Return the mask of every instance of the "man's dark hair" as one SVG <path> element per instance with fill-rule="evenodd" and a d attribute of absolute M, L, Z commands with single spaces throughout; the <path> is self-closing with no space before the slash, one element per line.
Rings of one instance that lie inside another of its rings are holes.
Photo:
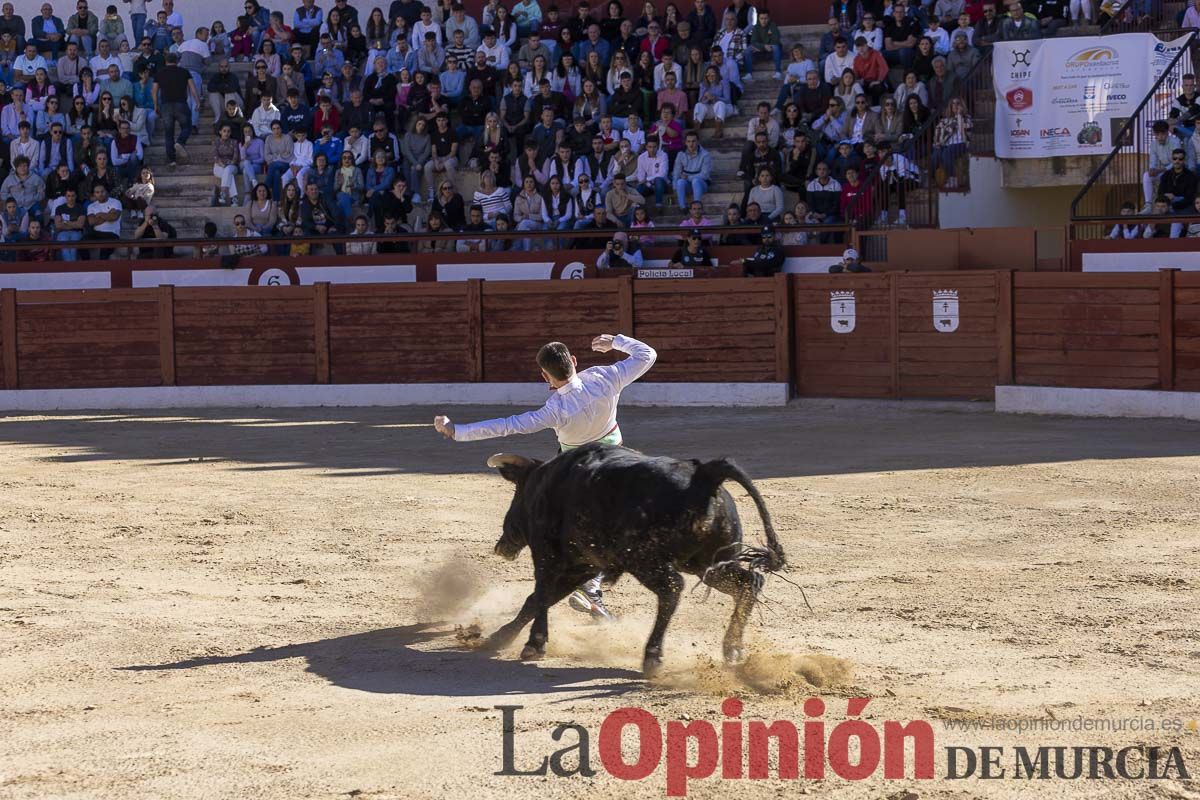
<path fill-rule="evenodd" d="M 574 373 L 574 366 L 571 362 L 571 355 L 566 345 L 560 342 L 552 342 L 542 346 L 537 355 L 537 362 L 540 368 L 555 380 L 561 381 L 569 379 Z"/>
<path fill-rule="evenodd" d="M 1169 127 L 1165 120 L 1158 120 L 1153 123 L 1152 128 L 1153 133 L 1167 132 L 1169 129 Z"/>

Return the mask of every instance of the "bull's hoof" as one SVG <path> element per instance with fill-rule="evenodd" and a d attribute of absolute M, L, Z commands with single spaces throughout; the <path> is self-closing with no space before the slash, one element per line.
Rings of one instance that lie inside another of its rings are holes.
<path fill-rule="evenodd" d="M 645 678 L 650 679 L 654 678 L 661 672 L 663 663 L 661 656 L 646 656 L 643 661 L 642 671 Z"/>
<path fill-rule="evenodd" d="M 519 657 L 521 661 L 534 661 L 541 660 L 545 655 L 545 650 L 531 645 L 526 645 L 522 650 Z"/>
<path fill-rule="evenodd" d="M 738 645 L 736 646 L 726 646 L 724 649 L 724 658 L 727 665 L 732 666 L 736 666 L 743 663 L 747 657 L 743 646 Z"/>

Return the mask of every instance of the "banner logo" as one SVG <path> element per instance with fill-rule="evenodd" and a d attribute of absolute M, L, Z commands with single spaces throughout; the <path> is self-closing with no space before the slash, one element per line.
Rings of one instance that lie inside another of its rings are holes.
<path fill-rule="evenodd" d="M 1032 66 L 1029 57 L 1032 51 L 1028 48 L 1022 51 L 1013 51 L 1010 53 L 1012 61 L 1011 67 L 1015 67 L 1022 64 L 1026 66 Z"/>
<path fill-rule="evenodd" d="M 1006 100 L 1008 107 L 1015 111 L 1021 111 L 1026 110 L 1032 107 L 1033 103 L 1034 94 L 1032 89 L 1027 87 L 1017 87 L 1006 92 Z"/>
<path fill-rule="evenodd" d="M 952 333 L 959 328 L 959 303 L 957 290 L 932 290 L 933 322 L 935 330 L 941 333 Z"/>
<path fill-rule="evenodd" d="M 847 334 L 855 330 L 856 316 L 856 303 L 854 291 L 831 291 L 831 328 L 835 333 Z"/>
<path fill-rule="evenodd" d="M 1067 65 L 1079 65 L 1083 64 L 1114 60 L 1117 58 L 1117 54 L 1112 48 L 1106 47 L 1091 47 L 1080 51 L 1071 56 L 1067 61 Z"/>

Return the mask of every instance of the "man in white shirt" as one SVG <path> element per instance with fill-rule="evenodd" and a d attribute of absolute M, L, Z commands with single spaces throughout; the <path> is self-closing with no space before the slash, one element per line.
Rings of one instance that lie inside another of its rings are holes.
<path fill-rule="evenodd" d="M 112 53 L 107 39 L 99 38 L 97 45 L 97 54 L 90 59 L 89 64 L 97 81 L 103 81 L 108 74 L 108 67 L 114 65 L 121 69 L 121 61 L 116 54 Z"/>
<path fill-rule="evenodd" d="M 475 51 L 484 53 L 489 67 L 501 71 L 507 68 L 509 61 L 509 50 L 506 44 L 498 43 L 495 31 L 490 27 L 482 29 L 483 42 Z"/>
<path fill-rule="evenodd" d="M 519 433 L 528 434 L 551 428 L 555 430 L 561 452 L 593 442 L 614 445 L 624 444 L 616 416 L 621 391 L 648 371 L 658 357 L 655 349 L 628 336 L 604 334 L 592 339 L 592 350 L 603 353 L 615 350 L 631 356 L 612 365 L 592 367 L 580 373 L 576 372 L 577 360 L 561 342 L 550 342 L 539 350 L 537 360 L 542 375 L 554 392 L 542 408 L 519 415 L 467 424 L 455 424 L 446 416 L 435 416 L 434 428 L 448 438 L 457 441 L 474 441 Z M 601 619 L 612 619 L 604 605 L 600 590 L 602 576 L 598 575 L 573 592 L 569 600 L 571 607 Z"/>
<path fill-rule="evenodd" d="M 657 206 L 661 207 L 663 203 L 665 194 L 670 187 L 668 178 L 669 170 L 669 160 L 667 154 L 660 149 L 660 143 L 656 137 L 649 137 L 646 141 L 646 150 L 638 156 L 634 180 L 637 189 L 643 196 L 648 197 L 652 192 L 655 196 Z"/>
<path fill-rule="evenodd" d="M 38 53 L 37 48 L 33 43 L 27 43 L 22 54 L 16 57 L 12 63 L 13 78 L 17 82 L 30 82 L 34 79 L 37 69 L 48 69 L 46 59 Z"/>
<path fill-rule="evenodd" d="M 303 128 L 296 128 L 291 132 L 295 139 L 293 150 L 293 155 L 288 168 L 283 174 L 282 178 L 281 189 L 291 181 L 295 181 L 302 195 L 305 187 L 307 173 L 312 166 L 314 157 L 312 143 L 307 140 L 307 131 Z"/>
<path fill-rule="evenodd" d="M 824 80 L 831 85 L 837 86 L 845 69 L 853 71 L 854 61 L 854 54 L 850 51 L 848 42 L 845 38 L 839 37 L 835 40 L 834 51 L 827 56 L 824 65 Z"/>
<path fill-rule="evenodd" d="M 93 202 L 87 206 L 87 223 L 91 230 L 87 238 L 93 240 L 120 240 L 120 221 L 123 208 L 121 203 L 114 198 L 110 198 L 104 183 L 97 182 L 93 190 Z M 100 248 L 96 250 L 100 260 L 111 259 L 113 248 Z"/>
<path fill-rule="evenodd" d="M 257 137 L 264 139 L 271 134 L 271 123 L 281 119 L 280 110 L 274 104 L 272 98 L 269 94 L 263 94 L 260 99 L 260 106 L 254 110 L 250 118 L 250 123 Z"/>

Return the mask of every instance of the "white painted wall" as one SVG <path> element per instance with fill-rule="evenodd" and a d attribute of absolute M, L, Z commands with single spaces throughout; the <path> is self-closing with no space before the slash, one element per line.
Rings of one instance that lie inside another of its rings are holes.
<path fill-rule="evenodd" d="M 1078 190 L 1078 187 L 1052 187 L 1032 189 L 1007 189 L 1002 186 L 1001 163 L 996 158 L 970 158 L 971 190 L 968 194 L 941 194 L 939 200 L 939 218 L 941 228 L 1027 227 L 1047 227 L 1065 225 L 1069 220 L 1070 204 Z"/>
<path fill-rule="evenodd" d="M 1200 393 L 1144 390 L 1117 390 L 1105 389 L 1017 386 L 996 386 L 995 411 L 1001 413 L 1038 414 L 1103 417 L 1161 417 L 1200 420 Z"/>

